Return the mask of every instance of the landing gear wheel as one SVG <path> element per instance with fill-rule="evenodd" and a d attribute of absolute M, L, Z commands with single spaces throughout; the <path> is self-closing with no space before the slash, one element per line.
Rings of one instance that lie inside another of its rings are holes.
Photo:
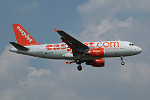
<path fill-rule="evenodd" d="M 82 70 L 82 66 L 80 65 L 76 68 L 80 71 Z"/>
<path fill-rule="evenodd" d="M 125 65 L 125 61 L 124 63 L 122 60 L 121 65 Z"/>
<path fill-rule="evenodd" d="M 125 62 L 123 60 L 123 56 L 121 56 L 121 65 L 125 65 Z"/>

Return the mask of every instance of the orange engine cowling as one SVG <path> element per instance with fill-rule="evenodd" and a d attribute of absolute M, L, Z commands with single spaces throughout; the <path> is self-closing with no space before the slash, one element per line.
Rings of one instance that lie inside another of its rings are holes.
<path fill-rule="evenodd" d="M 95 49 L 90 49 L 90 55 L 94 57 L 103 57 L 104 53 L 103 48 L 93 48 Z"/>
<path fill-rule="evenodd" d="M 104 65 L 104 58 L 99 58 L 101 59 L 96 59 L 91 61 L 91 65 L 94 67 L 103 67 Z"/>

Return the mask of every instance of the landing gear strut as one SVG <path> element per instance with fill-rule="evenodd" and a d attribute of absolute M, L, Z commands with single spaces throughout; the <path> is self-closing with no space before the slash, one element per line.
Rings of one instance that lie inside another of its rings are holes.
<path fill-rule="evenodd" d="M 121 55 L 121 65 L 125 65 L 125 61 L 124 63 L 123 58 Z"/>
<path fill-rule="evenodd" d="M 76 61 L 76 64 L 81 64 L 81 62 L 78 58 Z"/>

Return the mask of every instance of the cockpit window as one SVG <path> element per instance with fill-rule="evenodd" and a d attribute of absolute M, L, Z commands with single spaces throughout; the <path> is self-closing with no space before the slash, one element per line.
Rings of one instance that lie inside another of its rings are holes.
<path fill-rule="evenodd" d="M 134 46 L 133 42 L 132 45 L 133 46 Z"/>
<path fill-rule="evenodd" d="M 134 46 L 134 44 L 132 43 L 128 44 L 131 46 Z"/>

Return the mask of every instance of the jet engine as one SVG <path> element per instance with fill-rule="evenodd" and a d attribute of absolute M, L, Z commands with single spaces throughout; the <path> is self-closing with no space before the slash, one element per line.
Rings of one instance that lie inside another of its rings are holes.
<path fill-rule="evenodd" d="M 89 61 L 86 62 L 86 65 L 92 65 L 94 67 L 103 67 L 104 65 L 104 58 L 99 58 L 101 59 L 96 59 Z"/>

